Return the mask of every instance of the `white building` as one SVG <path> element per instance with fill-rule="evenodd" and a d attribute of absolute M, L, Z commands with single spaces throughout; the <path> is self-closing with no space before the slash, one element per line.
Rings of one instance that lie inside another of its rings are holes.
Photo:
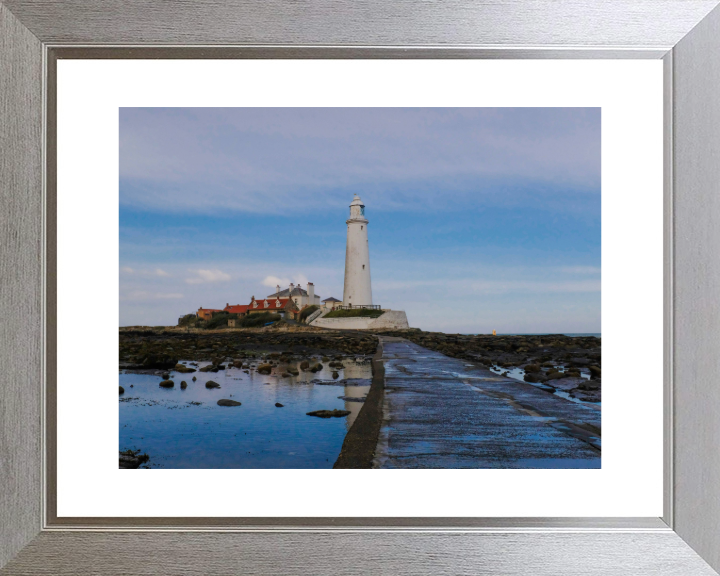
<path fill-rule="evenodd" d="M 369 256 L 368 233 L 367 229 L 368 221 L 365 217 L 365 207 L 359 196 L 355 194 L 350 206 L 350 218 L 346 221 L 347 227 L 347 236 L 343 302 L 343 306 L 365 306 L 372 305 L 372 295 Z"/>
<path fill-rule="evenodd" d="M 342 301 L 332 297 L 325 299 L 322 302 L 322 307 L 331 310 L 336 308 L 343 303 L 342 302 Z"/>
<path fill-rule="evenodd" d="M 300 310 L 301 309 L 309 305 L 320 305 L 321 301 L 321 297 L 319 295 L 315 295 L 313 283 L 308 282 L 307 286 L 307 290 L 301 289 L 300 285 L 296 286 L 291 283 L 288 289 L 280 291 L 280 285 L 276 286 L 276 293 L 267 296 L 267 299 L 277 298 L 278 299 L 291 298 Z"/>

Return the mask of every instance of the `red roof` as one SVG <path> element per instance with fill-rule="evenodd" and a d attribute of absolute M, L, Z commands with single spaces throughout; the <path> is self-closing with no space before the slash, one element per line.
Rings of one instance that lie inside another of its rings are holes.
<path fill-rule="evenodd" d="M 248 305 L 228 305 L 223 310 L 227 312 L 233 314 L 244 314 L 251 307 Z"/>
<path fill-rule="evenodd" d="M 276 299 L 256 300 L 254 301 L 258 303 L 256 308 L 252 303 L 245 309 L 257 310 L 262 309 L 280 309 L 284 308 L 287 303 L 289 299 L 285 298 L 286 299 Z M 269 305 L 265 306 L 266 301 Z"/>

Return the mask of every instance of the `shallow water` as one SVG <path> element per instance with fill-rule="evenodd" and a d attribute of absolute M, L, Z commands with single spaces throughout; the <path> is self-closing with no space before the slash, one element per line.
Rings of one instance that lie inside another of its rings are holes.
<path fill-rule="evenodd" d="M 364 398 L 369 391 L 371 374 L 370 362 L 359 363 L 347 358 L 336 382 L 332 378 L 333 369 L 326 367 L 316 373 L 301 371 L 298 377 L 285 378 L 232 368 L 217 372 L 169 373 L 175 388 L 166 389 L 159 386 L 161 376 L 144 374 L 120 373 L 120 384 L 126 391 L 120 398 L 120 450 L 139 449 L 150 456 L 149 468 L 331 468 L 338 456 L 347 431 L 364 403 L 339 398 Z M 349 410 L 351 415 L 340 418 L 321 418 L 306 416 L 307 412 L 326 409 Z M 229 399 L 241 402 L 242 406 L 226 407 L 216 405 L 219 399 Z M 204 384 L 209 380 L 217 382 L 222 388 L 208 390 Z M 179 386 L 183 379 L 189 385 L 184 391 Z M 210 362 L 199 362 L 193 368 L 202 367 Z M 285 406 L 279 409 L 274 403 L 280 403 Z M 310 383 L 319 379 L 323 383 Z"/>
<path fill-rule="evenodd" d="M 550 387 L 541 383 L 525 382 L 536 387 L 549 392 L 570 401 L 585 405 L 593 406 L 597 408 L 601 407 L 601 402 L 586 402 L 571 396 L 568 392 Z M 521 368 L 516 367 L 512 368 L 495 368 L 491 367 L 490 369 L 493 373 L 501 375 L 507 373 L 507 376 L 516 380 L 524 382 L 525 371 Z M 591 375 L 588 369 L 580 368 L 581 377 L 587 380 L 591 380 Z M 559 371 L 564 372 L 566 368 L 560 368 Z"/>

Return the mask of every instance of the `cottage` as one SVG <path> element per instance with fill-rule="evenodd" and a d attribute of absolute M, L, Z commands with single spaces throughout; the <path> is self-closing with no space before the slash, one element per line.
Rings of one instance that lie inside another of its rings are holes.
<path fill-rule="evenodd" d="M 276 293 L 267 296 L 267 299 L 280 298 L 291 298 L 300 310 L 307 306 L 314 305 L 320 305 L 320 296 L 314 294 L 314 284 L 308 281 L 307 290 L 302 289 L 299 285 L 295 286 L 292 282 L 288 289 L 280 290 L 280 285 L 276 286 Z"/>
<path fill-rule="evenodd" d="M 323 300 L 322 303 L 323 308 L 327 309 L 332 310 L 336 308 L 342 304 L 342 301 L 332 297 Z"/>
<path fill-rule="evenodd" d="M 256 300 L 253 295 L 250 305 L 247 308 L 247 314 L 260 313 L 276 313 L 282 316 L 294 317 L 299 308 L 291 298 L 269 298 L 262 300 Z"/>
<path fill-rule="evenodd" d="M 218 309 L 206 309 L 199 307 L 197 314 L 198 318 L 205 320 L 209 320 L 215 314 L 222 311 Z"/>
<path fill-rule="evenodd" d="M 239 316 L 246 316 L 247 312 L 251 305 L 230 305 L 229 302 L 223 310 L 223 311 L 231 314 L 235 314 Z"/>

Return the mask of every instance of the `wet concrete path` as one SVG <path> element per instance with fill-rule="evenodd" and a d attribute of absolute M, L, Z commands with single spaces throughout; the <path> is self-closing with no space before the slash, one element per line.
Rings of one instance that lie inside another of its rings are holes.
<path fill-rule="evenodd" d="M 374 464 L 378 468 L 600 468 L 600 407 L 569 401 L 525 383 L 495 374 L 468 361 L 451 358 L 400 338 L 381 336 L 385 374 L 385 392 L 383 419 Z"/>

